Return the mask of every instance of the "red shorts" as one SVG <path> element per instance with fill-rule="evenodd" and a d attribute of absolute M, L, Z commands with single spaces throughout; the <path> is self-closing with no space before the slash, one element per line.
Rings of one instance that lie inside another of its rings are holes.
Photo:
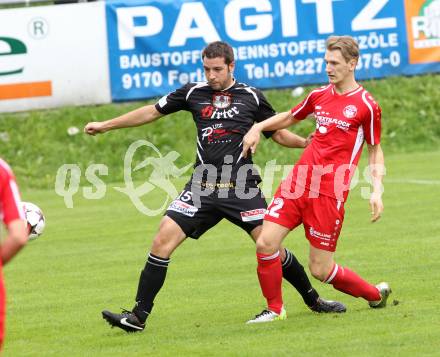
<path fill-rule="evenodd" d="M 264 220 L 279 224 L 291 230 L 303 223 L 305 234 L 311 245 L 319 249 L 334 252 L 336 249 L 337 242 L 341 230 L 345 212 L 344 207 L 344 203 L 328 196 L 319 195 L 317 198 L 309 198 L 310 191 L 305 190 L 301 197 L 292 199 L 283 197 L 280 186 L 275 194 L 273 199 L 267 209 Z"/>

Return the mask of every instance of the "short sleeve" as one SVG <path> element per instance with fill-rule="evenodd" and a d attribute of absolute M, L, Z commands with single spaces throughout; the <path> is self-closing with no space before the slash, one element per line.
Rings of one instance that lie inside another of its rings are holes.
<path fill-rule="evenodd" d="M 262 92 L 258 90 L 257 95 L 259 102 L 258 110 L 255 119 L 256 122 L 260 122 L 265 120 L 275 115 L 276 113 L 272 106 L 268 101 Z M 267 138 L 271 137 L 273 135 L 274 131 L 266 131 L 262 134 Z"/>
<path fill-rule="evenodd" d="M 194 83 L 190 83 L 164 96 L 155 104 L 155 108 L 161 113 L 165 115 L 173 113 L 182 110 L 188 110 L 187 97 L 188 93 L 195 84 Z"/>
<path fill-rule="evenodd" d="M 0 211 L 4 224 L 7 225 L 11 222 L 17 219 L 24 219 L 24 211 L 21 202 L 19 191 L 12 172 L 5 168 L 0 161 Z"/>
<path fill-rule="evenodd" d="M 306 118 L 306 117 L 314 112 L 314 92 L 311 92 L 304 100 L 290 110 L 294 118 L 298 120 L 302 120 Z"/>
<path fill-rule="evenodd" d="M 362 96 L 367 107 L 365 118 L 362 122 L 362 126 L 364 131 L 366 143 L 370 145 L 375 145 L 380 144 L 381 134 L 381 120 L 382 112 L 380 107 L 378 103 L 372 98 L 370 94 L 366 93 Z"/>

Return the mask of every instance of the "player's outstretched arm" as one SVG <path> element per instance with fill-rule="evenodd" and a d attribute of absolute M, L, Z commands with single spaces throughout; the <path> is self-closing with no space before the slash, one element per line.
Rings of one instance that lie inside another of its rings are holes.
<path fill-rule="evenodd" d="M 104 121 L 98 122 L 89 122 L 84 128 L 84 133 L 91 135 L 95 135 L 100 133 L 104 133 L 110 130 L 118 129 L 123 128 L 134 127 L 149 123 L 150 123 L 164 115 L 157 110 L 154 105 L 148 105 L 122 115 L 116 118 Z"/>
<path fill-rule="evenodd" d="M 286 128 L 297 122 L 297 120 L 293 118 L 290 111 L 277 114 L 261 122 L 254 124 L 248 132 L 243 139 L 243 149 L 242 154 L 246 159 L 249 149 L 253 155 L 254 154 L 258 145 L 260 138 L 261 132 L 266 131 L 273 131 Z"/>
<path fill-rule="evenodd" d="M 375 145 L 368 145 L 369 160 L 369 164 L 373 187 L 373 192 L 370 199 L 371 214 L 372 216 L 370 221 L 375 222 L 380 218 L 384 208 L 382 200 L 383 186 L 382 181 L 384 174 L 385 170 L 384 161 L 384 155 L 380 144 Z"/>
<path fill-rule="evenodd" d="M 265 131 L 273 131 L 282 129 L 286 128 L 295 124 L 300 121 L 295 119 L 292 115 L 290 111 L 282 112 L 275 115 L 259 123 L 254 125 L 253 127 L 257 126 L 260 128 L 260 132 Z"/>
<path fill-rule="evenodd" d="M 283 146 L 290 148 L 305 148 L 307 145 L 307 140 L 304 138 L 298 135 L 293 133 L 286 129 L 280 129 L 282 130 L 277 130 L 272 136 L 271 138 L 277 143 Z"/>
<path fill-rule="evenodd" d="M 28 232 L 26 226 L 26 222 L 20 219 L 17 219 L 10 222 L 7 227 L 8 233 L 4 241 L 1 246 L 0 254 L 3 265 L 10 261 L 20 250 L 24 247 L 28 240 Z"/>

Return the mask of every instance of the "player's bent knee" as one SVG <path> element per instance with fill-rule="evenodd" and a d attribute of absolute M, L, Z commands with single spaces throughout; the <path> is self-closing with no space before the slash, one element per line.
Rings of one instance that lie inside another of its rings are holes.
<path fill-rule="evenodd" d="M 269 239 L 267 237 L 266 239 L 264 235 L 260 235 L 256 241 L 256 245 L 257 253 L 264 254 L 273 254 L 277 251 L 279 250 L 279 246 L 273 244 L 273 242 Z"/>
<path fill-rule="evenodd" d="M 325 280 L 329 273 L 326 265 L 322 264 L 319 264 L 312 262 L 309 263 L 309 268 L 310 272 L 314 278 L 318 280 L 323 281 Z"/>

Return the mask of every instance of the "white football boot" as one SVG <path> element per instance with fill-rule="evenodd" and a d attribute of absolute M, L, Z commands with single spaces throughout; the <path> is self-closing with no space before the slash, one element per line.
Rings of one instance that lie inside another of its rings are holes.
<path fill-rule="evenodd" d="M 256 317 L 252 319 L 248 321 L 247 320 L 247 324 L 260 323 L 270 322 L 280 320 L 284 320 L 287 318 L 287 314 L 285 308 L 284 310 L 284 306 L 279 314 L 278 314 L 272 311 L 266 309 L 264 310 L 259 314 L 255 316 Z"/>
<path fill-rule="evenodd" d="M 375 286 L 379 291 L 381 298 L 381 300 L 377 301 L 371 301 L 369 302 L 369 306 L 373 308 L 383 308 L 387 305 L 387 300 L 392 291 L 388 283 L 384 282 L 382 282 Z"/>

